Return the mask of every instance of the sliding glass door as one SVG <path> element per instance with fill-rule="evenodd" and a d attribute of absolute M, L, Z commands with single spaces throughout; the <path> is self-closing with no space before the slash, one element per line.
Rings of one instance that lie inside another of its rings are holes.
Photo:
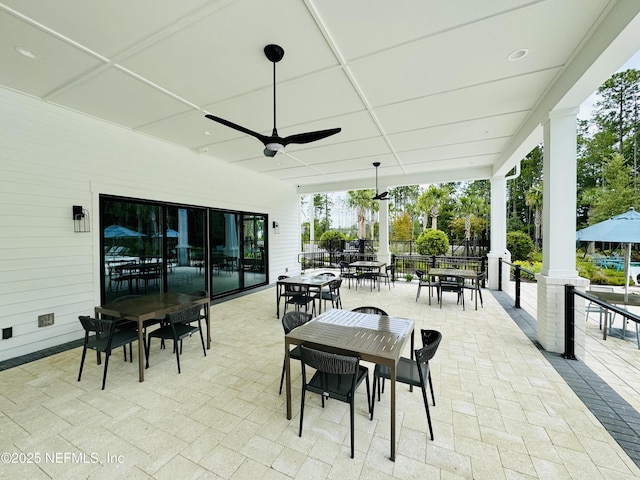
<path fill-rule="evenodd" d="M 265 283 L 266 279 L 265 233 L 266 217 L 261 215 L 244 215 L 242 224 L 243 228 L 243 274 L 245 287 Z"/>
<path fill-rule="evenodd" d="M 232 212 L 212 211 L 210 215 L 211 283 L 213 296 L 240 290 L 243 284 L 240 272 L 240 236 L 241 214 Z"/>
<path fill-rule="evenodd" d="M 162 238 L 165 246 L 164 250 L 167 261 L 167 292 L 187 293 L 206 289 L 206 263 L 205 259 L 206 239 L 206 210 L 202 209 L 170 206 L 166 208 L 166 226 L 165 233 Z"/>
<path fill-rule="evenodd" d="M 161 292 L 178 292 L 185 293 L 207 289 L 213 297 L 219 297 L 268 283 L 267 267 L 268 251 L 266 234 L 267 216 L 262 214 L 227 211 L 106 196 L 100 196 L 102 263 L 102 303 L 107 303 L 125 295 L 146 295 Z"/>

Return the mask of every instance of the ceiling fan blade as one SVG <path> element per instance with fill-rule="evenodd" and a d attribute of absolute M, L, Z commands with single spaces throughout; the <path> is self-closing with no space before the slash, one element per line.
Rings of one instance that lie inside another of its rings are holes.
<path fill-rule="evenodd" d="M 389 192 L 387 191 L 374 195 L 373 200 L 389 200 L 388 196 L 387 198 Z"/>
<path fill-rule="evenodd" d="M 216 122 L 236 130 L 254 137 L 261 141 L 265 146 L 269 141 L 269 137 L 253 131 L 229 121 L 213 115 L 208 114 L 204 116 Z"/>
<path fill-rule="evenodd" d="M 274 157 L 277 153 L 277 151 L 275 150 L 271 150 L 267 148 L 266 147 L 263 151 L 263 154 L 268 157 Z"/>
<path fill-rule="evenodd" d="M 291 135 L 282 139 L 282 144 L 285 146 L 289 144 L 303 144 L 313 142 L 330 136 L 339 133 L 341 130 L 341 128 L 334 128 L 325 130 L 304 133 Z"/>

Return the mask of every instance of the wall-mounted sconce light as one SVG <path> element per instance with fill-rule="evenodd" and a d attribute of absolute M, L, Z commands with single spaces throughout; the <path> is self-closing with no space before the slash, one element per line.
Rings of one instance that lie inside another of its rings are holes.
<path fill-rule="evenodd" d="M 90 232 L 90 228 L 89 217 L 88 211 L 81 206 L 77 205 L 74 205 L 73 208 L 74 232 Z"/>
<path fill-rule="evenodd" d="M 273 220 L 272 225 L 275 234 L 279 234 L 279 224 Z"/>

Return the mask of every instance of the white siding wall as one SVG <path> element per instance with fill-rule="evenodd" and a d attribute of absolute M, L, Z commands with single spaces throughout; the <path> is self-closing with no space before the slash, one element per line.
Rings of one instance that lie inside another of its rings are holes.
<path fill-rule="evenodd" d="M 78 315 L 93 313 L 93 307 L 99 303 L 99 226 L 98 195 L 109 194 L 203 206 L 265 213 L 269 215 L 270 282 L 288 268 L 290 273 L 298 272 L 297 255 L 299 248 L 298 195 L 292 186 L 190 151 L 8 90 L 0 89 L 0 328 L 13 327 L 13 338 L 0 341 L 0 361 L 82 337 Z M 91 233 L 74 233 L 72 205 L 81 205 L 89 212 Z M 54 312 L 54 326 L 37 328 L 37 315 Z M 275 235 L 270 225 L 274 220 L 280 224 L 279 234 Z"/>

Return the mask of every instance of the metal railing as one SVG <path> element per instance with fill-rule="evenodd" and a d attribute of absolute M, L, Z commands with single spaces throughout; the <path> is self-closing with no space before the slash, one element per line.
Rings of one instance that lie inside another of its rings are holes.
<path fill-rule="evenodd" d="M 499 257 L 498 268 L 498 290 L 502 292 L 502 284 L 503 280 L 502 271 L 503 271 L 502 266 L 503 263 L 512 267 L 513 271 L 514 278 L 515 284 L 515 303 L 514 308 L 521 308 L 521 288 L 522 274 L 523 272 L 531 277 L 531 279 L 535 280 L 535 273 L 520 266 L 506 261 Z"/>
<path fill-rule="evenodd" d="M 392 263 L 395 268 L 395 273 L 396 277 L 407 277 L 407 275 L 415 276 L 416 269 L 427 271 L 431 268 L 454 268 L 471 270 L 475 270 L 479 272 L 486 272 L 487 262 L 485 257 L 442 256 L 414 255 L 392 255 Z"/>
<path fill-rule="evenodd" d="M 568 359 L 576 359 L 575 354 L 575 315 L 576 311 L 575 304 L 575 296 L 581 297 L 609 311 L 622 316 L 625 323 L 628 319 L 640 325 L 640 316 L 637 315 L 621 307 L 609 303 L 585 292 L 578 290 L 573 285 L 567 284 L 565 288 L 564 318 L 565 328 L 565 350 L 562 356 Z M 602 326 L 603 330 L 603 339 L 606 340 L 608 327 L 606 319 Z"/>

